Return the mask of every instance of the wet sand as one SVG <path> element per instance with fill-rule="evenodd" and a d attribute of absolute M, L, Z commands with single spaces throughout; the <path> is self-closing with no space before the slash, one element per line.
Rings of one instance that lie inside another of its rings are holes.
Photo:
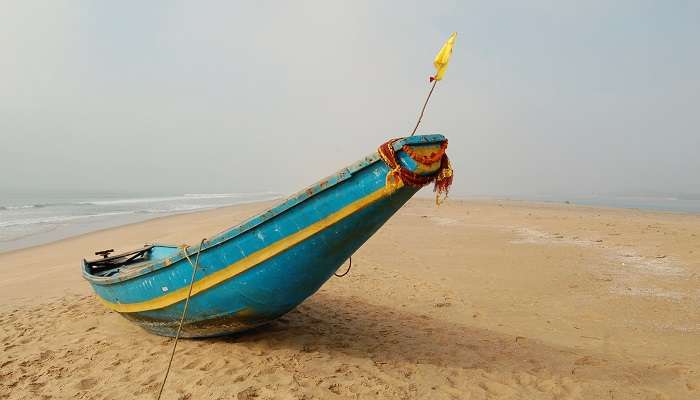
<path fill-rule="evenodd" d="M 424 399 L 700 399 L 700 215 L 662 213 L 521 202 L 451 201 L 437 209 L 430 200 L 412 200 L 353 257 L 353 269 L 345 278 L 333 278 L 319 292 L 279 321 L 246 333 L 222 338 L 180 341 L 164 397 L 168 399 Z M 163 218 L 97 232 L 33 248 L 0 254 L 0 399 L 53 398 L 107 399 L 154 398 L 168 362 L 171 339 L 151 335 L 106 309 L 97 301 L 79 271 L 80 260 L 103 248 L 127 249 L 148 242 L 195 243 L 270 205 L 258 203 Z"/>

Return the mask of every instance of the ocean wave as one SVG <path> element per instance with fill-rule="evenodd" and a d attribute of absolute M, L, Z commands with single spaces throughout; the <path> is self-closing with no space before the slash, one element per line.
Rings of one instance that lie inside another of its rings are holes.
<path fill-rule="evenodd" d="M 58 204 L 46 203 L 41 203 L 37 204 L 20 205 L 6 206 L 0 206 L 0 210 L 16 210 L 25 209 L 38 208 L 42 208 L 52 206 Z"/>
<path fill-rule="evenodd" d="M 201 210 L 205 209 L 221 207 L 218 205 L 181 205 L 177 206 L 162 208 L 153 208 L 143 209 L 135 211 L 135 213 L 140 214 L 151 214 L 174 213 Z"/>
<path fill-rule="evenodd" d="M 253 192 L 251 193 L 226 193 L 204 194 L 187 194 L 174 196 L 130 198 L 107 200 L 102 200 L 88 201 L 77 203 L 83 205 L 117 205 L 130 204 L 151 203 L 168 202 L 188 200 L 203 200 L 210 199 L 233 198 L 255 198 L 259 197 L 266 198 L 279 195 L 277 193 L 269 192 Z"/>
<path fill-rule="evenodd" d="M 114 212 L 110 212 L 91 214 L 80 215 L 62 216 L 63 215 L 35 218 L 31 218 L 9 221 L 0 221 L 0 228 L 3 228 L 15 226 L 34 225 L 39 224 L 57 224 L 70 221 L 82 219 L 130 214 L 134 214 L 134 211 L 116 211 Z"/>
<path fill-rule="evenodd" d="M 137 197 L 99 200 L 91 200 L 68 202 L 46 203 L 38 203 L 0 206 L 0 211 L 8 211 L 38 208 L 64 206 L 102 206 L 138 204 L 183 201 L 224 199 L 228 198 L 235 199 L 257 199 L 264 200 L 280 196 L 280 194 L 275 192 L 239 192 L 235 193 L 189 193 L 181 195 L 150 197 Z"/>
<path fill-rule="evenodd" d="M 222 193 L 200 194 L 196 193 L 188 194 L 184 194 L 183 196 L 189 199 L 204 199 L 227 198 L 238 198 L 263 197 L 278 196 L 281 194 L 274 192 L 242 192 L 240 193 Z"/>
<path fill-rule="evenodd" d="M 175 196 L 124 198 L 120 199 L 57 203 L 42 203 L 22 205 L 1 206 L 3 219 L 0 223 L 0 229 L 14 227 L 13 231 L 22 226 L 57 225 L 67 223 L 78 223 L 82 220 L 105 217 L 135 214 L 141 215 L 148 214 L 175 214 L 216 208 L 236 204 L 243 204 L 280 198 L 279 194 L 272 192 L 259 192 L 255 193 L 222 193 L 204 194 L 192 193 Z M 30 209 L 58 206 L 54 208 L 49 208 L 43 211 L 31 211 Z M 80 209 L 72 209 L 72 207 L 85 207 Z"/>

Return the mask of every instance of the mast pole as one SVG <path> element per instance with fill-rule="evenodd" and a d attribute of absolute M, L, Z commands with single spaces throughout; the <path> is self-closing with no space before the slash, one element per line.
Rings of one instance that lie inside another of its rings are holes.
<path fill-rule="evenodd" d="M 430 98 L 435 88 L 438 81 L 437 79 L 434 79 L 430 90 L 424 103 L 420 113 L 419 117 L 415 126 L 410 136 L 413 136 L 416 132 L 420 124 L 426 108 Z"/>

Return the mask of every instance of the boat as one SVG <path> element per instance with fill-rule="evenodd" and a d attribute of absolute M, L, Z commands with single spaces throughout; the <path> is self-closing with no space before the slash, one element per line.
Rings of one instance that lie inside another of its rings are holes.
<path fill-rule="evenodd" d="M 265 211 L 229 229 L 203 241 L 199 246 L 181 246 L 156 243 L 114 255 L 112 249 L 96 252 L 101 258 L 81 262 L 82 273 L 104 305 L 152 333 L 175 337 L 181 324 L 180 337 L 205 337 L 231 334 L 267 323 L 287 313 L 317 291 L 361 245 L 367 241 L 384 223 L 422 187 L 433 182 L 439 195 L 446 196 L 453 175 L 446 153 L 447 139 L 438 133 L 394 139 L 382 144 L 377 151 L 304 189 Z"/>

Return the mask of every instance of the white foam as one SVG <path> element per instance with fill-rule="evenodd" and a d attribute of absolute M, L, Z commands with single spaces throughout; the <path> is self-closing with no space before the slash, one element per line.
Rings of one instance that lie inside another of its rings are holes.
<path fill-rule="evenodd" d="M 102 217 L 120 215 L 131 214 L 135 211 L 116 211 L 114 212 L 109 212 L 83 215 L 61 216 L 53 216 L 33 218 L 0 222 L 0 228 L 18 226 L 40 224 L 56 224 L 81 219 Z"/>
<path fill-rule="evenodd" d="M 254 192 L 252 193 L 226 193 L 204 194 L 187 194 L 176 196 L 152 197 L 130 198 L 107 200 L 98 200 L 81 202 L 77 204 L 90 205 L 112 205 L 129 204 L 152 203 L 180 201 L 231 198 L 249 198 L 253 197 L 258 198 L 267 198 L 279 196 L 279 194 L 271 192 Z"/>

